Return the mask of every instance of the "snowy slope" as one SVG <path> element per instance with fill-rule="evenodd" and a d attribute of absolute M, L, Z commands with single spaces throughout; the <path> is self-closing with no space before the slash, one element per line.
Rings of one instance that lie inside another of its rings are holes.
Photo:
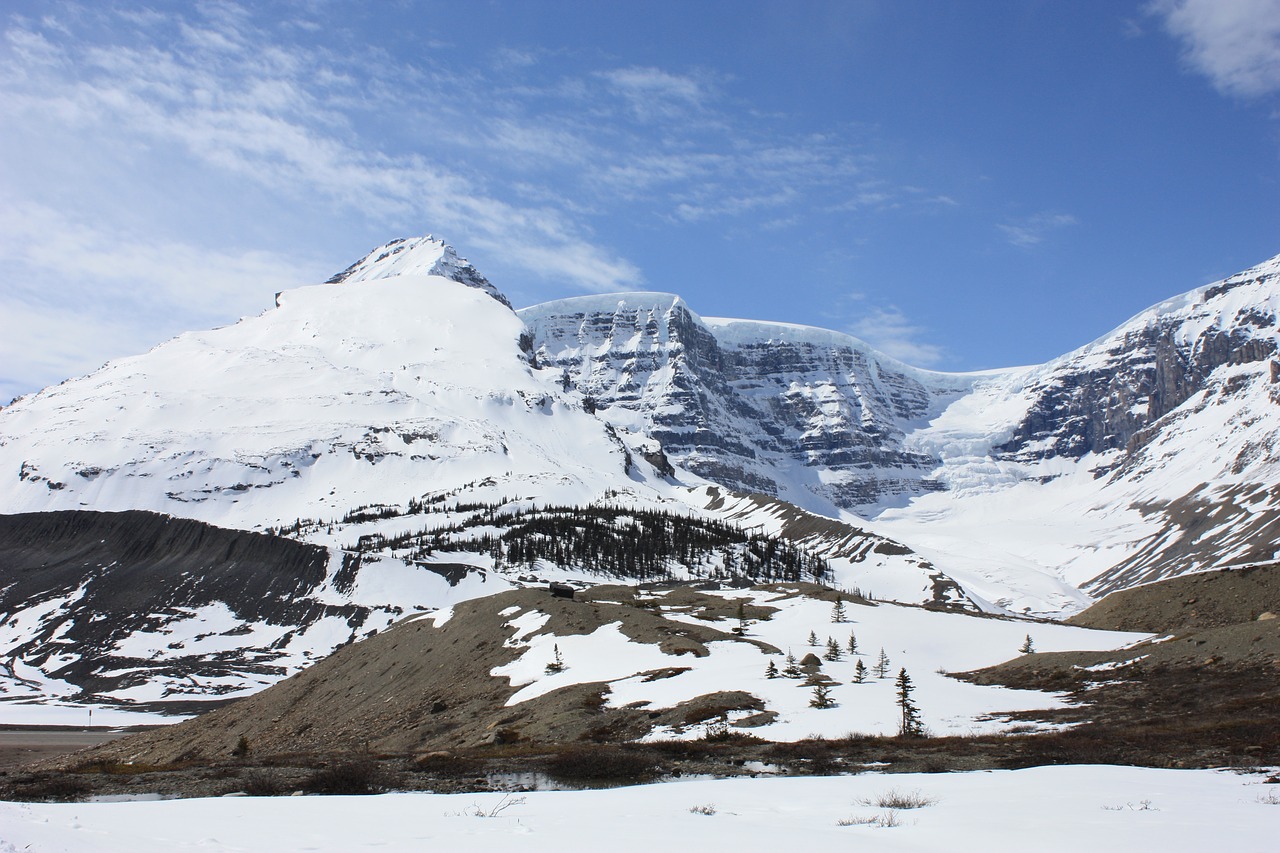
<path fill-rule="evenodd" d="M 0 499 L 4 511 L 137 508 L 167 512 L 245 529 L 284 525 L 300 517 L 328 517 L 356 507 L 486 480 L 510 484 L 512 493 L 561 500 L 588 499 L 608 485 L 629 485 L 625 450 L 598 420 L 574 406 L 533 370 L 516 344 L 524 330 L 517 316 L 484 290 L 431 273 L 444 251 L 430 241 L 385 259 L 385 276 L 362 264 L 341 283 L 303 288 L 279 295 L 276 309 L 215 331 L 184 334 L 141 356 L 115 361 L 87 377 L 50 388 L 0 411 L 0 464 L 8 479 Z"/>
<path fill-rule="evenodd" d="M 947 488 L 880 515 L 876 528 L 930 553 L 946 553 L 952 575 L 982 595 L 1029 571 L 1046 571 L 1094 594 L 1203 568 L 1270 560 L 1280 547 L 1280 401 L 1277 314 L 1280 309 L 1280 258 L 1155 306 L 1082 349 L 1033 370 L 985 378 L 907 443 L 941 462 L 933 475 Z"/>
<path fill-rule="evenodd" d="M 1015 657 L 1029 630 L 1039 651 L 1113 649 L 1140 642 L 1150 635 L 1080 629 L 1073 626 L 992 619 L 889 604 L 847 603 L 843 620 L 835 623 L 832 602 L 805 597 L 785 588 L 741 590 L 720 595 L 769 613 L 768 618 L 749 621 L 741 635 L 706 644 L 707 655 L 671 654 L 627 636 L 615 621 L 588 633 L 558 634 L 544 627 L 548 617 L 536 609 L 512 608 L 507 624 L 517 630 L 507 644 L 520 653 L 516 659 L 491 671 L 519 689 L 505 703 L 513 707 L 571 684 L 608 683 L 607 707 L 624 708 L 641 701 L 646 708 L 664 709 L 716 691 L 745 691 L 760 700 L 764 711 L 778 716 L 746 730 L 771 741 L 793 741 L 815 736 L 837 738 L 852 732 L 891 736 L 898 733 L 900 717 L 893 678 L 904 668 L 913 681 L 925 728 L 939 736 L 1000 732 L 1014 726 L 1005 715 L 1016 711 L 1062 707 L 1065 700 L 1052 694 L 976 685 L 946 675 L 991 666 Z M 813 689 L 801 675 L 772 677 L 765 672 L 770 662 L 785 672 L 787 654 L 798 660 L 811 653 L 824 658 L 820 671 L 828 679 L 831 708 L 812 707 Z M 716 617 L 656 591 L 645 600 L 669 619 L 713 626 L 728 632 L 733 621 Z M 648 739 L 699 738 L 706 734 L 702 726 L 679 725 L 650 732 Z M 562 672 L 548 673 L 545 668 L 558 649 L 566 666 Z M 756 715 L 755 711 L 729 711 L 730 725 Z M 651 673 L 676 666 L 679 674 L 655 680 Z M 829 640 L 839 645 L 839 660 L 826 659 Z M 885 653 L 888 668 L 883 677 L 871 672 Z M 859 661 L 869 670 L 865 680 L 858 683 L 855 671 Z M 851 636 L 856 642 L 857 654 L 847 652 Z"/>

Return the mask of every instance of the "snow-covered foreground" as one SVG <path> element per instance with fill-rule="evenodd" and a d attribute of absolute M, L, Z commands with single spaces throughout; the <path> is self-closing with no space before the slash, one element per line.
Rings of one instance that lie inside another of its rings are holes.
<path fill-rule="evenodd" d="M 365 797 L 233 798 L 90 804 L 0 804 L 0 850 L 170 852 L 184 850 L 271 851 L 543 851 L 751 850 L 1004 851 L 1171 852 L 1200 850 L 1273 851 L 1280 819 L 1280 786 L 1261 784 L 1261 776 L 1202 770 L 1184 771 L 1108 766 L 1058 766 L 972 773 L 745 779 L 681 782 L 597 791 L 441 795 L 410 793 Z M 889 792 L 919 795 L 929 805 L 891 812 L 874 803 Z"/>

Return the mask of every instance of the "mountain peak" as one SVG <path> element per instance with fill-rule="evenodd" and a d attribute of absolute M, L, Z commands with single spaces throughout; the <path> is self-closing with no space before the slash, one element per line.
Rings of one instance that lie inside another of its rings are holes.
<path fill-rule="evenodd" d="M 485 291 L 510 309 L 511 304 L 469 261 L 459 256 L 453 247 L 431 235 L 421 237 L 396 239 L 375 248 L 362 258 L 328 280 L 327 284 L 352 283 L 382 279 L 405 275 L 437 275 Z"/>

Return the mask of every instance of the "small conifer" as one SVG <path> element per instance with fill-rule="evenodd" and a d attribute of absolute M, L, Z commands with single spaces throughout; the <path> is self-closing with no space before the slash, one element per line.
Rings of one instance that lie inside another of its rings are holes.
<path fill-rule="evenodd" d="M 896 680 L 897 703 L 901 711 L 900 734 L 904 737 L 917 737 L 923 735 L 924 731 L 918 708 L 911 699 L 911 694 L 915 689 L 904 668 L 902 668 Z"/>
<path fill-rule="evenodd" d="M 886 677 L 890 667 L 890 660 L 882 646 L 880 651 L 878 661 L 873 669 L 878 678 L 882 678 Z"/>
<path fill-rule="evenodd" d="M 855 666 L 854 681 L 857 683 L 861 683 L 865 682 L 867 669 L 862 660 L 860 658 Z"/>
<path fill-rule="evenodd" d="M 818 683 L 813 686 L 813 693 L 809 706 L 820 709 L 826 709 L 834 707 L 835 703 L 830 697 L 830 689 L 825 683 Z"/>

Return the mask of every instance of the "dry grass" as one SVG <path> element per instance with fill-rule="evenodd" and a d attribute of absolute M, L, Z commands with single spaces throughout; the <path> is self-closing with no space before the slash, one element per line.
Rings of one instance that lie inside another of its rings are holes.
<path fill-rule="evenodd" d="M 901 820 L 896 811 L 890 809 L 873 816 L 838 819 L 837 826 L 873 826 L 883 828 L 897 827 L 901 825 Z"/>
<path fill-rule="evenodd" d="M 858 801 L 861 805 L 878 807 L 893 810 L 907 810 L 927 807 L 937 803 L 937 799 L 923 795 L 919 790 L 904 791 L 893 788 L 874 797 Z"/>

